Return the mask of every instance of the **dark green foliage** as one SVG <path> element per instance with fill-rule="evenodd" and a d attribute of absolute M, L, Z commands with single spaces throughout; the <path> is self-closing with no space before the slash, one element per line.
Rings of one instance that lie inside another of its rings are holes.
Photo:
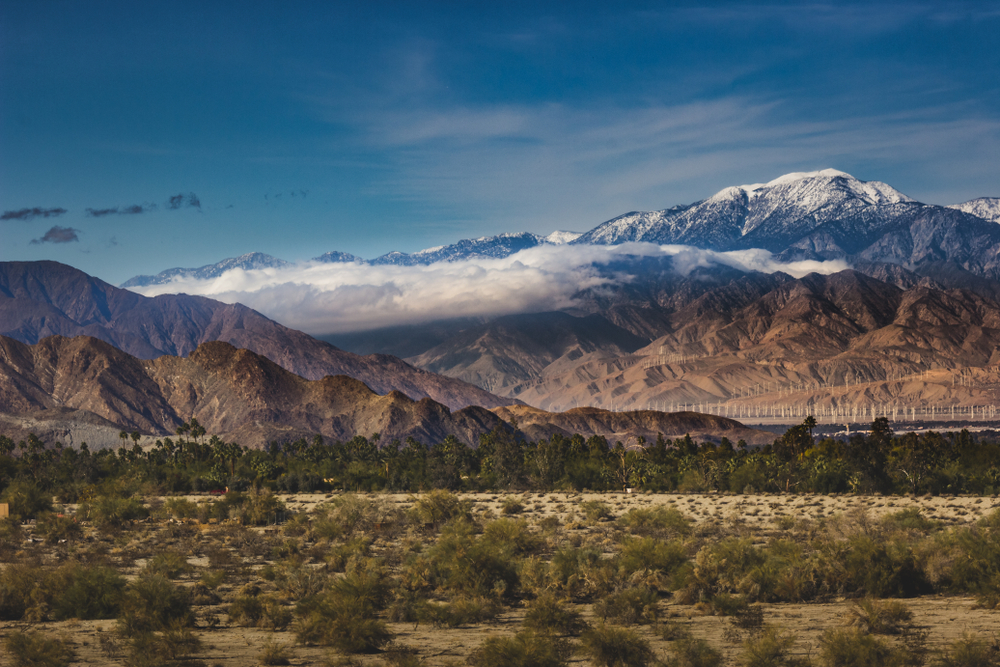
<path fill-rule="evenodd" d="M 77 514 L 85 520 L 92 522 L 104 531 L 119 529 L 123 527 L 126 522 L 144 518 L 150 513 L 140 500 L 133 498 L 122 498 L 110 496 L 101 496 L 91 502 L 82 504 Z"/>
<path fill-rule="evenodd" d="M 0 495 L 0 502 L 8 504 L 10 516 L 17 520 L 26 520 L 38 517 L 45 513 L 52 512 L 52 494 L 46 492 L 35 483 L 25 478 L 23 479 L 15 479 Z"/>
<path fill-rule="evenodd" d="M 818 663 L 824 667 L 869 667 L 875 665 L 882 667 L 900 667 L 907 663 L 905 652 L 857 628 L 833 628 L 823 633 Z"/>
<path fill-rule="evenodd" d="M 128 585 L 122 600 L 118 621 L 118 628 L 126 637 L 163 630 L 174 625 L 188 626 L 194 622 L 188 594 L 184 589 L 178 587 L 161 575 L 152 574 L 139 577 Z"/>
<path fill-rule="evenodd" d="M 4 646 L 13 667 L 67 667 L 75 658 L 75 654 L 65 641 L 49 638 L 37 632 L 23 632 L 15 630 L 11 632 L 4 641 Z"/>
<path fill-rule="evenodd" d="M 62 567 L 56 578 L 61 584 L 51 604 L 53 619 L 60 620 L 74 618 L 85 620 L 114 618 L 118 613 L 126 586 L 126 580 L 112 568 L 104 566 L 83 566 L 76 563 Z"/>
<path fill-rule="evenodd" d="M 670 648 L 671 655 L 665 662 L 665 667 L 719 667 L 723 664 L 721 653 L 714 649 L 704 640 L 687 636 L 674 641 Z"/>
<path fill-rule="evenodd" d="M 650 535 L 662 538 L 666 537 L 685 536 L 691 533 L 691 520 L 684 516 L 678 509 L 661 506 L 646 508 L 633 508 L 617 519 L 617 523 L 627 532 L 638 535 Z"/>
<path fill-rule="evenodd" d="M 481 646 L 470 654 L 467 663 L 473 667 L 560 667 L 566 664 L 567 647 L 549 635 L 523 631 L 512 637 L 491 636 L 486 639 Z"/>
<path fill-rule="evenodd" d="M 1000 667 L 1000 643 L 994 638 L 992 642 L 978 636 L 966 633 L 944 650 L 933 663 L 933 667 Z"/>
<path fill-rule="evenodd" d="M 344 653 L 371 653 L 383 647 L 393 638 L 384 622 L 377 617 L 377 613 L 385 608 L 390 596 L 389 582 L 384 572 L 376 567 L 359 568 L 334 581 L 327 592 L 304 599 L 299 603 L 297 629 L 298 641 L 331 646 Z"/>
<path fill-rule="evenodd" d="M 526 629 L 563 635 L 576 635 L 583 631 L 587 626 L 578 611 L 566 608 L 553 594 L 543 594 L 529 604 L 523 623 Z"/>
<path fill-rule="evenodd" d="M 743 650 L 739 660 L 741 667 L 805 667 L 809 664 L 808 660 L 791 656 L 790 652 L 795 642 L 795 636 L 782 634 L 776 627 L 766 627 L 759 633 L 748 638 L 744 643 Z"/>
<path fill-rule="evenodd" d="M 623 589 L 601 599 L 594 604 L 594 615 L 605 621 L 609 620 L 614 623 L 624 625 L 645 624 L 654 623 L 658 617 L 658 597 L 655 591 L 647 587 L 636 586 Z"/>
<path fill-rule="evenodd" d="M 583 651 L 590 659 L 594 667 L 644 667 L 652 662 L 654 654 L 648 642 L 632 629 L 611 625 L 599 625 L 591 628 L 584 632 L 581 639 Z"/>

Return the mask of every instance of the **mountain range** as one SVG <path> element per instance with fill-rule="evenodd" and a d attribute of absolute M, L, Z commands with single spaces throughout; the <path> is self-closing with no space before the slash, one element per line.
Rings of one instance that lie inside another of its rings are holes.
<path fill-rule="evenodd" d="M 240 304 L 226 304 L 203 297 L 184 295 L 165 295 L 149 298 L 108 284 L 71 267 L 53 262 L 0 262 L 0 334 L 32 345 L 53 334 L 69 337 L 84 335 L 99 338 L 140 359 L 153 359 L 162 355 L 186 356 L 204 342 L 223 341 L 261 354 L 288 370 L 307 379 L 318 380 L 328 375 L 346 375 L 359 380 L 382 395 L 397 390 L 414 399 L 431 398 L 455 410 L 474 405 L 490 408 L 510 403 L 473 385 L 418 369 L 391 355 L 359 355 L 346 352 L 296 330 L 283 326 Z"/>
<path fill-rule="evenodd" d="M 88 436 L 91 447 L 119 444 L 118 429 L 154 437 L 171 435 L 181 423 L 193 417 L 211 434 L 257 448 L 271 441 L 311 438 L 317 433 L 331 440 L 346 441 L 357 435 L 378 436 L 382 442 L 411 438 L 429 445 L 451 436 L 471 445 L 477 444 L 479 436 L 504 424 L 495 412 L 474 406 L 454 411 L 430 399 L 414 400 L 395 390 L 380 396 L 360 381 L 344 376 L 327 376 L 319 380 L 307 380 L 288 371 L 263 356 L 219 341 L 203 343 L 186 358 L 165 355 L 153 360 L 138 359 L 97 338 L 51 336 L 32 346 L 0 335 L 0 407 L 0 433 L 20 439 L 24 426 L 67 444 L 79 445 Z M 528 437 L 548 437 L 555 433 L 616 436 L 665 434 L 678 437 L 688 432 L 718 438 L 722 435 L 757 443 L 768 440 L 769 434 L 748 429 L 735 421 L 695 415 L 665 415 L 661 413 L 628 416 L 593 409 L 574 415 L 555 415 L 532 409 L 521 431 Z"/>
<path fill-rule="evenodd" d="M 630 212 L 604 222 L 584 233 L 558 231 L 545 236 L 524 232 L 482 237 L 411 253 L 391 252 L 369 261 L 337 250 L 313 258 L 314 262 L 356 262 L 377 265 L 418 265 L 438 262 L 507 257 L 520 251 L 546 244 L 615 245 L 631 242 L 686 245 L 719 251 L 759 248 L 770 251 L 783 260 L 812 259 L 845 259 L 851 262 L 884 262 L 913 268 L 927 262 L 951 261 L 974 273 L 996 279 L 1000 276 L 1000 198 L 985 197 L 949 206 L 928 205 L 917 201 L 882 182 L 861 180 L 833 168 L 819 171 L 787 174 L 766 183 L 728 187 L 701 201 L 656 211 Z M 286 267 L 288 262 L 260 253 L 252 253 L 195 269 L 172 268 L 152 276 L 135 276 L 121 287 L 167 284 L 180 278 L 197 279 L 216 277 L 233 268 L 248 270 Z"/>

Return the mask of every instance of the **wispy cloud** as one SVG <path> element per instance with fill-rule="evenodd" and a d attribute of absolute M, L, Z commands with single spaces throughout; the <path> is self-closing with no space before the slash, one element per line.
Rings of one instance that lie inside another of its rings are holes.
<path fill-rule="evenodd" d="M 483 316 L 564 309 L 575 305 L 582 291 L 632 280 L 630 276 L 617 270 L 619 263 L 635 257 L 670 257 L 675 271 L 682 276 L 699 267 L 725 265 L 748 271 L 783 271 L 799 277 L 811 272 L 832 273 L 849 267 L 842 261 L 780 263 L 763 249 L 721 253 L 689 247 L 634 243 L 615 246 L 541 246 L 520 252 L 505 259 L 445 262 L 422 266 L 374 266 L 358 263 L 303 263 L 286 268 L 249 271 L 235 269 L 209 280 L 180 279 L 171 283 L 134 289 L 148 296 L 179 292 L 209 296 L 223 301 L 243 303 L 287 325 L 317 334 L 360 330 L 463 316 Z M 603 270 L 615 262 L 615 272 Z"/>
<path fill-rule="evenodd" d="M 72 242 L 79 242 L 78 234 L 81 230 L 68 227 L 62 227 L 57 225 L 50 228 L 41 238 L 34 239 L 29 243 L 32 245 L 37 245 L 45 243 L 49 243 L 58 244 Z"/>
<path fill-rule="evenodd" d="M 87 208 L 86 212 L 89 217 L 102 217 L 112 215 L 137 215 L 152 211 L 156 209 L 156 205 L 151 203 L 147 203 L 140 205 L 139 204 L 128 206 L 107 208 L 99 209 Z"/>
<path fill-rule="evenodd" d="M 171 210 L 175 210 L 187 207 L 201 209 L 201 202 L 197 195 L 193 193 L 183 194 L 185 193 L 181 193 L 169 197 L 166 203 L 166 207 Z"/>
<path fill-rule="evenodd" d="M 4 221 L 11 220 L 29 221 L 36 218 L 43 218 L 58 217 L 68 212 L 63 208 L 47 208 L 34 207 L 32 208 L 26 208 L 15 210 L 4 211 L 0 216 L 0 220 Z"/>

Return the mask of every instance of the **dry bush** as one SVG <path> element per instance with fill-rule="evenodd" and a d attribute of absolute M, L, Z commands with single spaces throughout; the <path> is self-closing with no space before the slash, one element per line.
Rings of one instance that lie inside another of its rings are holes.
<path fill-rule="evenodd" d="M 624 542 L 617 557 L 617 562 L 623 576 L 638 580 L 661 589 L 669 589 L 673 587 L 669 580 L 688 560 L 685 546 L 677 540 L 668 542 L 650 537 L 628 539 Z"/>
<path fill-rule="evenodd" d="M 544 540 L 531 531 L 527 521 L 523 519 L 499 519 L 486 524 L 482 539 L 495 548 L 510 556 L 520 556 L 538 552 L 544 545 Z"/>
<path fill-rule="evenodd" d="M 901 634 L 911 626 L 913 614 L 906 606 L 897 601 L 884 601 L 871 598 L 865 598 L 855 602 L 845 613 L 842 618 L 844 625 L 857 628 L 871 634 L 892 635 Z"/>
<path fill-rule="evenodd" d="M 466 662 L 473 667 L 561 667 L 566 664 L 568 650 L 566 645 L 550 636 L 523 631 L 512 637 L 491 636 L 487 638 L 479 648 L 473 651 Z"/>
<path fill-rule="evenodd" d="M 447 521 L 460 518 L 468 520 L 472 520 L 471 509 L 472 505 L 470 501 L 462 500 L 454 494 L 445 490 L 434 490 L 414 498 L 410 513 L 411 519 L 419 523 L 437 525 Z"/>
<path fill-rule="evenodd" d="M 519 498 L 512 496 L 506 496 L 501 501 L 501 513 L 504 515 L 514 515 L 522 513 L 524 511 L 525 507 Z"/>
<path fill-rule="evenodd" d="M 47 637 L 40 633 L 31 631 L 25 632 L 14 630 L 4 639 L 4 645 L 12 667 L 66 667 L 75 660 L 75 654 L 66 641 Z"/>
<path fill-rule="evenodd" d="M 594 523 L 604 520 L 614 519 L 613 512 L 608 504 L 597 500 L 591 500 L 589 501 L 581 501 L 578 506 L 580 510 L 589 522 Z"/>
<path fill-rule="evenodd" d="M 566 606 L 552 594 L 543 594 L 530 603 L 526 612 L 523 623 L 526 629 L 542 632 L 555 633 L 561 635 L 577 635 L 586 629 L 588 625 L 582 618 L 579 612 Z"/>
<path fill-rule="evenodd" d="M 261 652 L 258 657 L 258 660 L 261 665 L 274 666 L 290 665 L 294 653 L 288 646 L 274 642 L 270 637 L 263 644 Z"/>
<path fill-rule="evenodd" d="M 594 614 L 605 622 L 609 620 L 617 624 L 624 625 L 647 624 L 655 623 L 659 615 L 658 608 L 659 601 L 656 591 L 644 586 L 636 586 L 623 589 L 598 600 L 593 606 Z"/>
<path fill-rule="evenodd" d="M 194 623 L 194 619 L 187 591 L 174 585 L 166 578 L 160 575 L 144 575 L 129 583 L 122 600 L 118 620 L 119 631 L 127 637 L 159 631 L 176 626 L 188 626 Z"/>
<path fill-rule="evenodd" d="M 963 632 L 963 636 L 944 649 L 932 664 L 935 667 L 1000 667 L 1000 641 L 994 638 L 992 643 L 981 637 Z"/>
<path fill-rule="evenodd" d="M 255 627 L 276 630 L 283 630 L 291 623 L 292 613 L 290 609 L 282 605 L 276 597 L 269 595 L 260 595 L 254 590 L 243 592 L 234 599 L 227 611 L 230 622 L 243 627 Z"/>
<path fill-rule="evenodd" d="M 615 521 L 624 530 L 635 535 L 649 535 L 664 538 L 690 535 L 692 531 L 692 521 L 686 517 L 676 508 L 660 506 L 648 508 L 632 508 Z"/>
<path fill-rule="evenodd" d="M 633 630 L 624 627 L 609 625 L 599 625 L 591 628 L 584 632 L 581 638 L 582 649 L 596 667 L 644 667 L 652 662 L 654 655 L 649 643 Z"/>
<path fill-rule="evenodd" d="M 739 660 L 741 667 L 805 667 L 809 664 L 808 660 L 791 657 L 789 653 L 796 639 L 793 635 L 782 634 L 776 627 L 766 627 L 762 631 L 746 640 Z"/>
<path fill-rule="evenodd" d="M 824 632 L 820 640 L 821 647 L 819 656 L 820 664 L 824 667 L 860 667 L 870 665 L 882 667 L 903 667 L 908 661 L 905 652 L 857 628 L 831 628 Z"/>

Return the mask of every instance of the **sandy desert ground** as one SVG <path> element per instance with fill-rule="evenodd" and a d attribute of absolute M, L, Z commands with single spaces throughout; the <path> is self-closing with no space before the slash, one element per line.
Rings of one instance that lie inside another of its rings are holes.
<path fill-rule="evenodd" d="M 948 496 L 858 496 L 679 494 L 480 493 L 460 496 L 472 503 L 472 513 L 482 519 L 502 516 L 504 504 L 515 500 L 524 508 L 517 514 L 539 531 L 539 523 L 549 517 L 548 526 L 558 525 L 547 540 L 611 548 L 621 536 L 612 518 L 588 522 L 582 519 L 580 502 L 604 502 L 616 517 L 634 508 L 673 506 L 695 522 L 695 534 L 751 536 L 756 542 L 790 530 L 804 531 L 840 516 L 865 517 L 873 523 L 888 514 L 915 507 L 928 519 L 957 526 L 974 522 L 1000 507 L 998 497 Z M 224 584 L 218 588 L 219 603 L 196 606 L 197 633 L 204 647 L 196 657 L 204 665 L 231 667 L 258 664 L 266 644 L 286 645 L 291 665 L 372 665 L 395 664 L 388 653 L 344 657 L 318 646 L 297 644 L 293 628 L 280 632 L 231 625 L 226 614 L 228 598 L 235 594 L 234 586 Z M 468 655 L 489 635 L 514 635 L 520 628 L 526 610 L 515 604 L 490 622 L 453 628 L 411 623 L 389 623 L 394 645 L 414 651 L 424 665 L 463 665 Z M 979 608 L 973 598 L 934 595 L 905 600 L 904 604 L 912 611 L 914 628 L 926 634 L 926 646 L 933 651 L 971 631 L 996 641 L 1000 638 L 1000 611 Z M 726 635 L 732 619 L 709 614 L 698 606 L 680 604 L 668 596 L 660 602 L 660 623 L 634 627 L 647 639 L 658 656 L 667 657 L 670 643 L 661 637 L 663 623 L 681 626 L 725 654 L 727 664 L 735 664 L 742 645 Z M 817 657 L 821 632 L 839 624 L 854 602 L 838 598 L 803 604 L 763 604 L 764 621 L 796 636 L 793 652 L 802 657 Z M 68 640 L 76 653 L 76 665 L 124 665 L 124 652 L 108 652 L 106 638 L 114 636 L 115 620 L 84 621 L 41 622 L 0 622 L 0 637 L 16 629 L 29 628 Z M 209 565 L 197 544 L 225 527 L 211 524 L 198 526 L 192 538 L 178 543 L 189 550 L 188 563 L 195 568 L 178 582 L 192 587 Z M 135 528 L 116 537 L 110 553 L 127 575 L 134 577 L 146 560 L 130 556 L 128 542 L 135 538 Z M 336 494 L 299 494 L 280 496 L 292 512 L 310 512 L 330 501 Z M 414 495 L 368 495 L 404 511 L 414 503 Z M 276 544 L 290 539 L 282 525 L 252 529 Z M 43 559 L 62 559 L 74 557 L 58 548 L 33 547 Z M 591 604 L 575 605 L 586 621 L 595 621 Z M 267 559 L 245 558 L 252 571 L 260 571 Z M 568 662 L 575 665 L 591 664 L 579 651 Z M 392 546 L 376 535 L 373 553 Z M 2 657 L 0 665 L 14 665 L 9 656 Z M 206 501 L 205 496 L 190 496 L 190 501 Z"/>

